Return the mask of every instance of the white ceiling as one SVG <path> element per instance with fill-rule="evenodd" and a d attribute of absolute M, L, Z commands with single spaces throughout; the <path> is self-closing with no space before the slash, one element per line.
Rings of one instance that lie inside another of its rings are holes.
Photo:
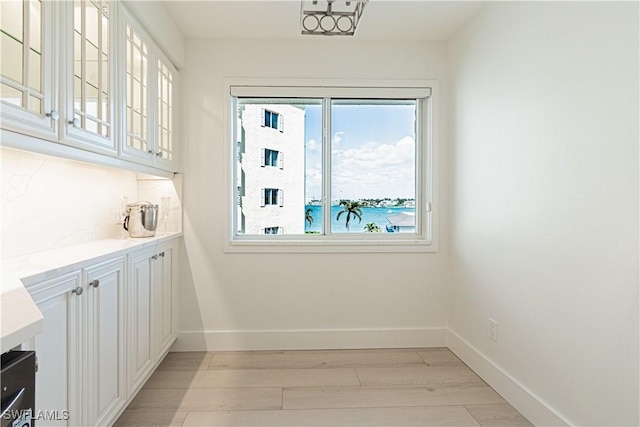
<path fill-rule="evenodd" d="M 211 0 L 207 1 L 179 0 L 164 0 L 165 5 L 177 25 L 186 37 L 193 38 L 265 38 L 288 39 L 314 37 L 300 35 L 300 0 L 263 0 L 259 1 L 233 0 Z M 485 3 L 480 1 L 370 0 L 366 6 L 359 26 L 354 37 L 365 40 L 447 40 L 467 22 Z"/>

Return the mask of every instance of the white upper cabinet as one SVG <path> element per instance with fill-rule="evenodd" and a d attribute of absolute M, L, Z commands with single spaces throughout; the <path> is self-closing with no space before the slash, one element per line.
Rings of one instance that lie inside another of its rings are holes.
<path fill-rule="evenodd" d="M 149 173 L 135 164 L 171 172 L 178 171 L 174 111 L 177 83 L 177 71 L 122 3 L 114 0 L 84 0 L 62 1 L 32 0 L 0 0 L 2 49 L 0 100 L 2 107 L 0 112 L 1 128 L 83 150 L 125 160 L 127 168 Z"/>
<path fill-rule="evenodd" d="M 66 90 L 65 105 L 65 128 L 64 142 L 94 151 L 117 154 L 117 146 L 114 134 L 114 94 L 115 79 L 117 75 L 116 64 L 112 59 L 116 50 L 116 40 L 117 26 L 115 8 L 108 0 L 77 0 L 62 3 L 65 10 L 67 25 L 65 81 Z"/>
<path fill-rule="evenodd" d="M 56 61 L 55 43 L 57 34 L 53 31 L 56 2 L 33 0 L 1 0 L 0 5 L 0 35 L 1 55 L 0 82 L 1 122 L 3 128 L 44 138 L 55 138 L 58 131 L 59 112 L 56 106 L 57 100 L 55 96 L 57 92 L 56 82 L 58 65 Z"/>
<path fill-rule="evenodd" d="M 175 119 L 174 106 L 174 91 L 177 84 L 177 73 L 175 69 L 167 59 L 159 53 L 157 60 L 157 79 L 158 83 L 157 90 L 157 97 L 156 144 L 157 149 L 156 156 L 156 163 L 159 167 L 174 170 L 177 168 L 177 153 L 174 147 L 174 123 Z"/>
<path fill-rule="evenodd" d="M 122 156 L 132 161 L 170 170 L 176 170 L 176 155 L 173 144 L 174 116 L 173 102 L 176 83 L 176 71 L 159 49 L 154 46 L 149 36 L 129 13 L 124 9 L 124 56 L 123 61 L 126 65 L 125 82 L 124 86 L 126 105 L 124 113 L 125 133 L 123 141 Z"/>

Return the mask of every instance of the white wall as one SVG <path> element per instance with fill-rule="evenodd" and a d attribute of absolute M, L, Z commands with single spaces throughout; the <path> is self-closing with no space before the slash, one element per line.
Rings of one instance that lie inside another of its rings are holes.
<path fill-rule="evenodd" d="M 450 42 L 453 92 L 452 111 L 451 250 L 453 277 L 450 311 L 451 346 L 536 424 L 545 425 L 563 421 L 576 425 L 639 425 L 638 282 L 638 141 L 639 137 L 638 78 L 638 3 L 508 2 L 488 5 Z M 488 317 L 499 321 L 499 341 L 494 343 L 487 336 Z M 546 407 L 537 407 L 530 398 L 535 395 Z"/>
<path fill-rule="evenodd" d="M 126 5 L 150 34 L 154 41 L 171 61 L 177 69 L 181 69 L 185 61 L 185 41 L 184 37 L 172 18 L 162 1 L 152 0 L 125 0 Z"/>
<path fill-rule="evenodd" d="M 224 253 L 225 235 L 224 199 L 228 194 L 224 187 L 223 124 L 223 79 L 231 77 L 362 79 L 442 79 L 440 86 L 446 88 L 446 47 L 444 43 L 392 42 L 360 42 L 352 39 L 309 38 L 300 40 L 187 40 L 187 64 L 183 72 L 185 95 L 186 138 L 185 167 L 185 242 L 189 265 L 184 268 L 180 301 L 180 335 L 177 348 L 233 348 L 352 347 L 444 344 L 447 306 L 448 259 L 446 238 L 440 238 L 440 253 L 353 254 L 270 254 Z M 440 171 L 446 175 L 446 132 L 442 132 Z M 446 231 L 446 193 L 441 190 L 441 228 Z"/>

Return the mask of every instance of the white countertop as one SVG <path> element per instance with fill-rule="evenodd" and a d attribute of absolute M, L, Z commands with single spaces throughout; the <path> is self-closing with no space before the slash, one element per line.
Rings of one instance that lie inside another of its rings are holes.
<path fill-rule="evenodd" d="M 29 294 L 25 287 L 35 283 L 83 268 L 92 263 L 100 262 L 102 258 L 106 258 L 128 253 L 133 249 L 142 249 L 181 236 L 180 231 L 171 233 L 157 233 L 154 237 L 146 238 L 105 239 L 19 257 L 2 260 L 0 290 L 0 334 L 0 353 L 4 353 L 30 339 L 42 331 L 43 316 Z"/>

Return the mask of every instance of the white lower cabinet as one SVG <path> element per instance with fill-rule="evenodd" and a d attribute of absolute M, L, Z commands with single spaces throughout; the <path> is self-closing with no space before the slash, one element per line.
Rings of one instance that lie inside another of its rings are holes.
<path fill-rule="evenodd" d="M 124 323 L 123 310 L 125 257 L 119 257 L 61 277 L 42 282 L 28 288 L 44 317 L 44 332 L 22 348 L 34 348 L 38 359 L 38 371 L 36 375 L 36 404 L 37 426 L 75 426 L 104 425 L 121 410 L 125 402 L 125 385 L 123 371 L 120 366 L 124 355 Z"/>
<path fill-rule="evenodd" d="M 176 336 L 176 320 L 174 307 L 176 300 L 174 293 L 174 278 L 175 268 L 174 245 L 170 243 L 158 246 L 154 248 L 137 251 L 129 255 L 129 270 L 130 274 L 127 293 L 129 304 L 128 316 L 129 332 L 127 339 L 129 344 L 128 361 L 128 381 L 130 393 L 136 393 L 145 381 L 157 363 L 166 353 L 175 340 Z"/>
<path fill-rule="evenodd" d="M 144 249 L 129 255 L 129 279 L 127 285 L 127 317 L 128 329 L 127 340 L 128 346 L 127 362 L 128 391 L 139 390 L 153 366 L 153 359 L 152 338 L 150 332 L 152 321 L 151 310 L 152 260 L 153 250 Z"/>
<path fill-rule="evenodd" d="M 35 423 L 39 426 L 101 426 L 113 424 L 157 366 L 176 338 L 175 293 L 174 289 L 176 268 L 175 247 L 173 241 L 150 248 L 138 250 L 97 263 L 88 263 L 78 270 L 27 286 L 29 292 L 44 316 L 44 332 L 22 345 L 23 350 L 35 350 L 38 360 L 38 371 L 36 375 L 36 404 Z"/>
<path fill-rule="evenodd" d="M 36 422 L 38 426 L 84 426 L 83 417 L 83 363 L 82 358 L 84 323 L 82 298 L 84 290 L 80 270 L 66 275 L 39 283 L 28 289 L 44 316 L 44 332 L 22 346 L 22 350 L 35 350 L 38 360 L 38 370 L 36 374 L 36 391 L 35 402 L 36 416 L 40 413 L 53 415 L 47 419 L 38 418 Z"/>
<path fill-rule="evenodd" d="M 174 245 L 170 244 L 165 244 L 158 247 L 157 251 L 158 258 L 154 260 L 156 262 L 155 271 L 154 287 L 152 289 L 155 310 L 152 312 L 154 320 L 152 331 L 154 338 L 154 349 L 157 357 L 161 357 L 167 352 L 177 336 L 177 316 L 175 316 L 177 300 L 174 289 L 174 276 L 176 273 L 176 258 L 174 255 Z"/>
<path fill-rule="evenodd" d="M 93 266 L 84 270 L 87 285 L 86 308 L 86 360 L 87 408 L 86 426 L 105 425 L 117 415 L 126 401 L 126 386 L 124 372 L 125 319 L 123 315 L 125 282 L 124 257 L 106 263 Z"/>

